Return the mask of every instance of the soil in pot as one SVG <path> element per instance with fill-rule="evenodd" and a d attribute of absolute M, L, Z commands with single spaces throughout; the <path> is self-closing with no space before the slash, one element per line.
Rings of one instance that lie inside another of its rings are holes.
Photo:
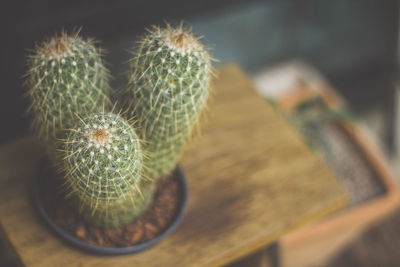
<path fill-rule="evenodd" d="M 55 175 L 50 170 L 46 170 L 44 179 L 46 186 L 42 197 L 45 209 L 55 224 L 71 235 L 90 244 L 105 247 L 113 247 L 117 248 L 124 247 L 129 247 L 141 244 L 154 238 L 166 230 L 173 221 L 176 216 L 181 200 L 181 189 L 177 180 L 173 175 L 160 180 L 157 184 L 157 187 L 152 204 L 142 217 L 133 223 L 122 227 L 107 229 L 98 228 L 85 222 L 76 210 L 65 197 L 65 192 L 62 186 L 61 179 L 54 179 Z"/>

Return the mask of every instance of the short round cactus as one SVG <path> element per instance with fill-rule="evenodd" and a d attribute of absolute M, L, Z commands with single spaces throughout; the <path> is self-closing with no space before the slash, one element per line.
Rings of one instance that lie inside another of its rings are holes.
<path fill-rule="evenodd" d="M 139 139 L 130 124 L 118 115 L 112 114 L 95 114 L 82 119 L 75 129 L 71 130 L 64 144 L 64 149 L 62 153 L 64 160 L 63 170 L 67 187 L 73 196 L 77 198 L 87 217 L 97 224 L 103 226 L 117 226 L 122 223 L 130 222 L 146 208 L 151 198 L 152 184 L 143 180 L 142 171 L 142 153 Z"/>
<path fill-rule="evenodd" d="M 179 161 L 184 147 L 187 142 L 204 106 L 209 94 L 210 78 L 212 71 L 209 53 L 193 34 L 181 26 L 177 28 L 173 28 L 168 25 L 165 29 L 155 27 L 146 35 L 141 40 L 138 47 L 134 49 L 134 57 L 131 62 L 128 85 L 126 87 L 126 107 L 130 112 L 128 113 L 138 121 L 138 135 L 145 141 L 144 148 L 149 157 L 144 162 L 148 170 L 146 175 L 153 178 L 158 178 L 170 173 Z"/>
<path fill-rule="evenodd" d="M 63 32 L 60 36 L 56 36 L 36 46 L 33 54 L 28 57 L 28 64 L 29 70 L 27 76 L 27 84 L 29 88 L 28 94 L 31 101 L 31 105 L 29 110 L 33 116 L 33 127 L 38 136 L 53 150 L 54 144 L 60 139 L 65 138 L 65 129 L 71 128 L 78 120 L 78 116 L 84 116 L 96 112 L 102 112 L 110 103 L 107 94 L 109 93 L 108 76 L 108 72 L 104 66 L 99 49 L 96 49 L 92 40 L 84 40 L 75 34 L 70 36 Z"/>

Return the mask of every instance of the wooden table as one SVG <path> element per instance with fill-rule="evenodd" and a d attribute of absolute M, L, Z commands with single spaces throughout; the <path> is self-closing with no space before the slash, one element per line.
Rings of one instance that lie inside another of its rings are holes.
<path fill-rule="evenodd" d="M 262 98 L 255 93 L 249 80 L 237 67 L 230 65 L 219 70 L 219 78 L 214 81 L 214 95 L 210 105 L 208 118 L 195 142 L 186 151 L 182 164 L 186 172 L 189 183 L 190 197 L 188 209 L 182 223 L 173 234 L 154 247 L 135 255 L 103 257 L 81 252 L 65 244 L 46 227 L 35 212 L 30 196 L 31 184 L 35 178 L 41 152 L 33 138 L 23 138 L 0 148 L 0 220 L 3 231 L 23 264 L 30 266 L 215 266 L 232 262 L 264 247 L 274 241 L 284 233 L 300 225 L 321 217 L 345 204 L 346 198 L 335 179 L 325 166 L 302 142 L 299 136 L 277 112 Z"/>

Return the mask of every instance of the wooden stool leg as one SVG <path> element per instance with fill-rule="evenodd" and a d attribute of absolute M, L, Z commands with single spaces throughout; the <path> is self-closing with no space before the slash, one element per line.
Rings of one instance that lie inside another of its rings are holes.
<path fill-rule="evenodd" d="M 278 241 L 277 241 L 273 243 L 267 248 L 266 254 L 268 255 L 269 261 L 271 267 L 278 267 L 281 265 L 280 262 L 280 246 Z"/>
<path fill-rule="evenodd" d="M 266 248 L 263 249 L 246 257 L 235 262 L 225 266 L 226 267 L 244 267 L 242 266 L 251 267 L 279 267 L 280 265 L 280 255 L 279 244 L 278 242 L 274 242 Z"/>
<path fill-rule="evenodd" d="M 24 266 L 16 251 L 15 250 L 8 239 L 0 224 L 0 266 L 15 267 Z"/>

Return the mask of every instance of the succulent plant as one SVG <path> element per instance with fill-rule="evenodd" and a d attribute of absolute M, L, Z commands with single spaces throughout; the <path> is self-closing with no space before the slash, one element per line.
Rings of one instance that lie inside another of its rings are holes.
<path fill-rule="evenodd" d="M 145 180 L 142 175 L 142 152 L 139 139 L 130 124 L 118 115 L 111 113 L 107 114 L 101 113 L 91 115 L 83 119 L 69 134 L 64 143 L 62 154 L 64 158 L 63 171 L 67 187 L 71 195 L 77 198 L 85 217 L 99 226 L 117 226 L 131 222 L 145 210 L 151 200 L 154 184 Z"/>
<path fill-rule="evenodd" d="M 125 97 L 125 106 L 130 116 L 135 118 L 138 124 L 137 132 L 140 138 L 144 140 L 144 149 L 149 156 L 145 159 L 146 175 L 152 178 L 159 178 L 170 173 L 179 161 L 185 145 L 189 139 L 203 109 L 209 94 L 210 78 L 212 71 L 210 55 L 207 50 L 192 33 L 181 25 L 175 29 L 168 25 L 163 29 L 154 26 L 141 40 L 133 52 L 134 56 L 131 62 Z"/>
<path fill-rule="evenodd" d="M 84 40 L 76 34 L 68 35 L 63 32 L 59 36 L 57 35 L 37 45 L 32 53 L 28 58 L 28 65 L 29 69 L 26 82 L 29 88 L 28 93 L 31 103 L 28 111 L 32 114 L 34 131 L 45 144 L 49 153 L 53 154 L 58 140 L 65 138 L 65 129 L 71 128 L 78 120 L 77 114 L 84 116 L 96 112 L 103 112 L 110 104 L 108 97 L 109 88 L 108 81 L 108 72 L 103 63 L 100 50 L 95 47 L 93 40 Z"/>
<path fill-rule="evenodd" d="M 60 169 L 66 190 L 66 197 L 71 197 L 71 203 L 75 203 L 86 220 L 100 227 L 116 227 L 131 223 L 149 207 L 155 191 L 155 180 L 172 172 L 180 158 L 184 147 L 190 138 L 209 95 L 210 77 L 212 73 L 211 60 L 207 50 L 191 32 L 182 26 L 173 28 L 168 25 L 165 29 L 154 27 L 142 40 L 134 52 L 135 56 L 131 62 L 128 84 L 125 93 L 124 108 L 128 121 L 116 114 L 110 113 L 111 105 L 109 98 L 108 72 L 101 58 L 101 51 L 94 46 L 94 41 L 81 39 L 77 34 L 69 35 L 63 33 L 37 45 L 33 54 L 28 57 L 29 70 L 27 76 L 28 92 L 31 102 L 29 110 L 33 118 L 33 127 L 35 132 L 45 145 L 49 156 Z"/>

